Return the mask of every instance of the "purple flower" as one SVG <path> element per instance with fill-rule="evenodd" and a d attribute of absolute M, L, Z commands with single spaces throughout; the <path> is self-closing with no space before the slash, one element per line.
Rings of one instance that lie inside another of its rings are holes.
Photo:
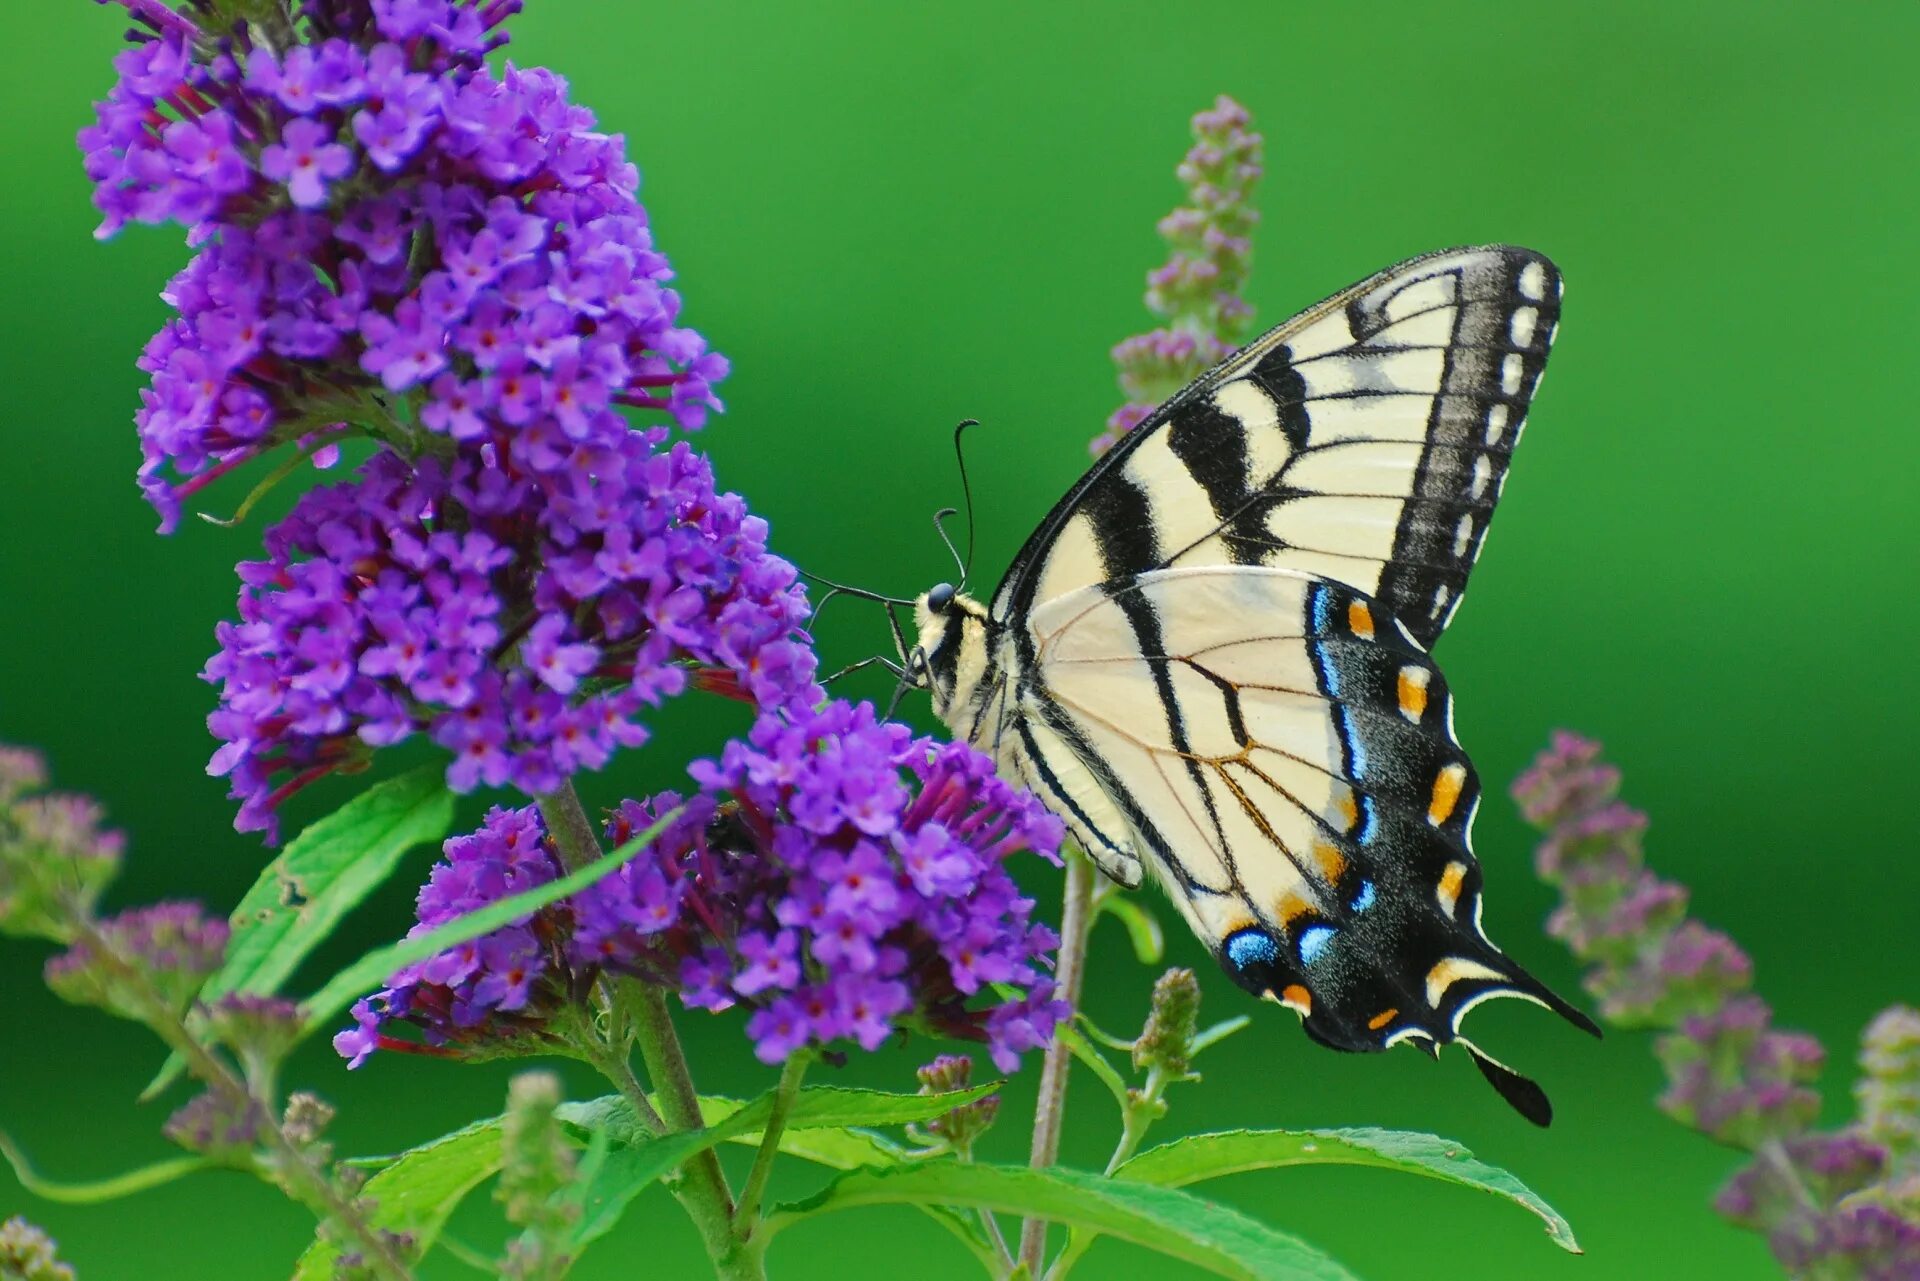
<path fill-rule="evenodd" d="M 356 1026 L 336 1037 L 336 1048 L 357 1065 L 377 1047 L 399 1045 L 390 1030 L 403 1021 L 423 1028 L 428 1044 L 488 1054 L 543 1045 L 543 1024 L 563 1001 L 582 999 L 596 973 L 613 972 L 678 989 L 690 1009 L 749 1008 L 747 1031 L 761 1060 L 776 1063 L 804 1047 L 849 1041 L 871 1050 L 905 1029 L 986 1041 L 998 1064 L 1011 1071 L 1022 1051 L 1045 1045 L 1068 1009 L 1053 996 L 1048 953 L 1056 942 L 1008 875 L 1003 862 L 1023 848 L 1053 857 L 1060 826 L 1029 797 L 1007 786 L 971 748 L 913 738 L 903 726 L 877 721 L 870 707 L 832 702 L 818 710 L 764 714 L 749 737 L 695 770 L 705 789 L 647 849 L 594 886 L 522 923 L 403 972 L 355 1011 Z M 553 876 L 558 869 L 534 810 L 495 810 L 481 831 L 452 842 L 420 897 L 420 931 Z M 608 825 L 608 840 L 623 844 L 681 802 L 671 794 L 623 806 Z M 917 888 L 898 851 L 932 844 L 936 832 L 946 870 L 940 888 Z M 867 798 L 887 796 L 885 844 L 866 835 L 879 816 Z M 1008 985 L 1011 997 L 987 993 L 989 982 Z"/>
<path fill-rule="evenodd" d="M 223 744 L 208 768 L 230 779 L 243 830 L 273 830 L 275 809 L 287 793 L 421 732 L 449 751 L 448 784 L 460 790 L 509 784 L 535 795 L 643 740 L 646 710 L 685 688 L 687 663 L 726 670 L 745 697 L 764 707 L 809 706 L 819 698 L 810 651 L 799 637 L 806 606 L 792 567 L 765 551 L 765 529 L 733 495 L 716 494 L 707 462 L 682 443 L 666 449 L 658 428 L 572 448 L 564 473 L 526 471 L 490 449 L 410 465 L 393 452 L 376 453 L 353 481 L 309 491 L 267 536 L 267 559 L 242 565 L 238 621 L 217 629 L 220 646 L 203 673 L 222 692 L 208 725 Z"/>
<path fill-rule="evenodd" d="M 266 145 L 261 154 L 261 171 L 267 178 L 284 183 L 294 204 L 304 209 L 319 208 L 327 203 L 327 182 L 345 177 L 353 168 L 353 154 L 348 148 L 334 141 L 332 131 L 319 122 L 306 118 L 288 122 L 280 143 Z"/>
<path fill-rule="evenodd" d="M 393 442 L 396 416 L 464 442 L 513 452 L 519 465 L 540 472 L 566 468 L 572 441 L 600 446 L 627 429 L 622 409 L 656 412 L 691 430 L 720 404 L 712 389 L 728 368 L 696 332 L 677 326 L 670 264 L 654 245 L 621 138 L 595 130 L 592 113 L 567 102 L 565 81 L 541 69 L 489 70 L 480 58 L 500 42 L 497 25 L 520 6 L 391 3 L 366 16 L 313 5 L 282 52 L 252 45 L 246 27 L 225 35 L 218 54 L 183 21 L 119 60 L 120 79 L 79 138 L 107 236 L 127 221 L 182 222 L 200 253 L 166 293 L 178 314 L 149 345 L 141 364 L 154 378 L 136 418 L 143 451 L 140 485 L 171 531 L 186 500 L 215 479 L 333 419 L 330 438 L 362 433 Z"/>
<path fill-rule="evenodd" d="M 1188 203 L 1164 217 L 1156 228 L 1171 250 L 1168 262 L 1148 273 L 1145 306 L 1166 325 L 1120 342 L 1111 351 L 1126 402 L 1110 416 L 1105 430 L 1090 443 L 1091 453 L 1101 454 L 1187 383 L 1232 352 L 1247 336 L 1253 313 L 1241 295 L 1250 272 L 1251 234 L 1258 220 L 1250 195 L 1262 172 L 1262 137 L 1250 130 L 1250 117 L 1241 105 L 1222 95 L 1211 110 L 1199 112 L 1191 121 L 1195 143 L 1176 171 L 1188 191 Z"/>
<path fill-rule="evenodd" d="M 1753 963 L 1730 937 L 1685 917 L 1686 891 L 1645 869 L 1642 846 L 1647 817 L 1618 801 L 1620 771 L 1600 759 L 1600 745 L 1562 730 L 1511 789 L 1525 817 L 1545 833 L 1537 854 L 1538 872 L 1564 894 L 1549 926 L 1590 967 L 1585 984 L 1601 998 L 1602 1015 L 1619 1025 L 1669 1029 L 1655 1045 L 1669 1080 L 1659 1104 L 1671 1117 L 1724 1143 L 1759 1154 L 1722 1189 L 1714 1205 L 1730 1221 L 1765 1235 L 1776 1257 L 1791 1274 L 1901 1281 L 1920 1276 L 1920 1222 L 1911 1215 L 1913 1171 L 1904 1164 L 1920 1132 L 1920 1019 L 1897 1007 L 1884 1013 L 1863 1039 L 1860 1126 L 1828 1135 L 1809 1132 L 1821 1109 L 1815 1083 L 1825 1059 L 1823 1047 L 1809 1035 L 1773 1028 L 1770 1007 L 1752 992 Z"/>
<path fill-rule="evenodd" d="M 229 935 L 227 922 L 208 917 L 198 905 L 185 902 L 163 902 L 131 910 L 98 922 L 92 937 L 85 937 L 46 963 L 45 980 L 56 994 L 73 1003 L 97 1006 L 117 1015 L 138 1020 L 182 1012 L 202 984 L 221 965 Z"/>
<path fill-rule="evenodd" d="M 0 745 L 0 934 L 70 942 L 80 921 L 90 917 L 99 898 L 120 870 L 125 844 L 124 833 L 102 828 L 103 808 L 87 796 L 40 792 L 48 780 L 44 761 L 36 751 Z"/>

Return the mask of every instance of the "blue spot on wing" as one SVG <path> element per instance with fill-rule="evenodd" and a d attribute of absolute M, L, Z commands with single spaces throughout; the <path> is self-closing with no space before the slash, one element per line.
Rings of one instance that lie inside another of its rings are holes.
<path fill-rule="evenodd" d="M 1358 840 L 1363 845 L 1370 843 L 1377 833 L 1377 817 L 1371 796 L 1360 794 L 1355 797 L 1361 819 Z"/>
<path fill-rule="evenodd" d="M 1368 760 L 1364 741 L 1358 732 L 1348 708 L 1342 705 L 1337 711 L 1340 738 L 1347 752 L 1350 777 L 1357 782 L 1366 776 Z"/>
<path fill-rule="evenodd" d="M 1335 928 L 1325 925 L 1312 925 L 1302 931 L 1298 943 L 1299 953 L 1303 964 L 1310 965 L 1320 956 L 1331 942 L 1336 932 Z"/>
<path fill-rule="evenodd" d="M 1376 890 L 1374 884 L 1370 881 L 1363 881 L 1358 892 L 1350 904 L 1350 910 L 1356 913 L 1363 912 L 1372 906 L 1376 899 Z"/>
<path fill-rule="evenodd" d="M 1324 692 L 1331 698 L 1338 699 L 1340 695 L 1340 679 L 1338 670 L 1329 659 L 1325 646 L 1315 645 L 1313 651 Z"/>
<path fill-rule="evenodd" d="M 1228 959 L 1238 970 L 1245 970 L 1254 965 L 1272 963 L 1277 959 L 1278 949 L 1272 937 L 1260 929 L 1243 929 L 1228 938 L 1225 943 L 1225 951 Z"/>
<path fill-rule="evenodd" d="M 1311 589 L 1310 607 L 1316 634 L 1327 634 L 1331 629 L 1331 612 L 1332 604 L 1331 593 L 1325 586 L 1317 585 Z"/>

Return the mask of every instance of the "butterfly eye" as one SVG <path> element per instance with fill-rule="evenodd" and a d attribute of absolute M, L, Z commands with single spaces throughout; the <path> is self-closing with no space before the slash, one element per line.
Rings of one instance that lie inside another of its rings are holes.
<path fill-rule="evenodd" d="M 942 583 L 929 590 L 926 599 L 926 607 L 934 614 L 944 614 L 951 605 L 957 590 L 952 584 Z"/>

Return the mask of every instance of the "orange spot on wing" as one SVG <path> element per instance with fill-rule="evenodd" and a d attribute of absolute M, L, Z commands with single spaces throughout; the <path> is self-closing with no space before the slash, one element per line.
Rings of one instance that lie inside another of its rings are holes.
<path fill-rule="evenodd" d="M 1334 807 L 1342 822 L 1342 833 L 1351 833 L 1359 821 L 1359 808 L 1356 796 L 1352 789 L 1336 783 L 1336 794 L 1334 798 Z"/>
<path fill-rule="evenodd" d="M 1346 868 L 1346 858 L 1336 846 L 1324 841 L 1314 842 L 1313 853 L 1324 876 L 1331 883 L 1338 883 Z"/>
<path fill-rule="evenodd" d="M 1459 801 L 1466 778 L 1466 768 L 1459 764 L 1452 764 L 1443 768 L 1435 777 L 1428 814 L 1428 820 L 1434 827 L 1445 823 L 1452 815 Z"/>
<path fill-rule="evenodd" d="M 1426 709 L 1428 700 L 1428 686 L 1431 674 L 1427 669 L 1418 667 L 1405 667 L 1399 672 L 1397 686 L 1399 711 L 1410 721 L 1419 722 Z"/>
<path fill-rule="evenodd" d="M 1281 894 L 1275 904 L 1275 913 L 1282 925 L 1290 927 L 1293 921 L 1312 910 L 1312 906 L 1298 895 L 1290 891 Z"/>
<path fill-rule="evenodd" d="M 1467 870 L 1466 864 L 1455 860 L 1447 865 L 1437 885 L 1436 896 L 1443 911 L 1452 916 L 1457 904 Z"/>
<path fill-rule="evenodd" d="M 1357 637 L 1371 640 L 1375 635 L 1374 621 L 1369 606 L 1364 602 L 1356 600 L 1350 603 L 1348 609 L 1349 630 Z"/>
<path fill-rule="evenodd" d="M 1303 1017 L 1310 1015 L 1312 1010 L 1312 1000 L 1310 992 L 1303 986 L 1296 984 L 1284 987 L 1279 997 L 1280 1003 L 1296 1011 Z"/>
<path fill-rule="evenodd" d="M 1383 1028 L 1393 1021 L 1398 1015 L 1398 1008 L 1388 1008 L 1370 1019 L 1368 1023 L 1369 1029 L 1377 1031 Z"/>

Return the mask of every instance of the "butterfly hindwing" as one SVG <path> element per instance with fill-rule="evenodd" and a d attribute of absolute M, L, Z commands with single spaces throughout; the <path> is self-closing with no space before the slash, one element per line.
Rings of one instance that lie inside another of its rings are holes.
<path fill-rule="evenodd" d="M 1482 541 L 1559 320 L 1560 276 L 1549 260 L 1526 249 L 1497 246 L 1444 251 L 1392 267 L 1279 326 L 1185 390 L 1119 442 L 1057 506 L 1021 553 L 994 601 L 993 615 L 1003 621 L 1077 588 L 1170 566 L 1253 565 L 1294 569 L 1358 588 L 1382 601 L 1421 645 L 1430 645 L 1453 615 Z"/>
<path fill-rule="evenodd" d="M 1491 945 L 1479 926 L 1480 872 L 1468 836 L 1479 793 L 1471 763 L 1452 735 L 1450 693 L 1434 662 L 1378 600 L 1342 584 L 1260 565 L 1161 569 L 1052 600 L 1030 616 L 1031 673 L 1018 695 L 1029 717 L 1054 724 L 1113 796 L 1130 856 L 1146 861 L 1236 982 L 1297 1009 L 1316 1040 L 1347 1050 L 1379 1049 L 1409 1037 L 1432 1048 L 1451 1040 L 1464 1010 L 1492 995 L 1521 995 L 1585 1021 Z"/>

